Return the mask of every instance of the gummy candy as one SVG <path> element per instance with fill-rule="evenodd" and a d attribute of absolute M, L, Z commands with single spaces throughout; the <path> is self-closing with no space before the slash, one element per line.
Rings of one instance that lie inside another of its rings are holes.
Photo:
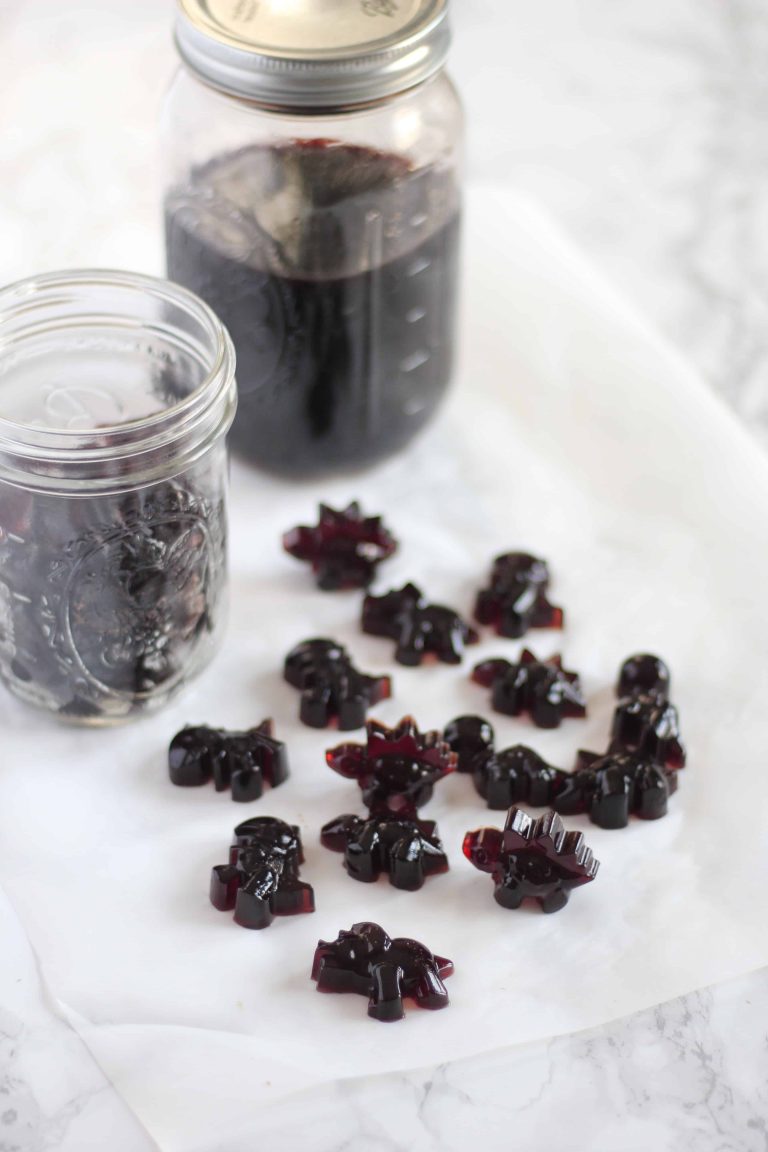
<path fill-rule="evenodd" d="M 493 625 L 499 635 L 516 639 L 522 637 L 531 628 L 563 628 L 564 610 L 552 605 L 547 598 L 550 575 L 546 562 L 526 553 L 512 552 L 498 556 L 493 563 L 489 587 L 480 591 L 476 599 L 475 617 L 481 624 Z"/>
<path fill-rule="evenodd" d="M 577 674 L 563 669 L 561 656 L 555 656 L 547 661 L 540 661 L 526 648 L 517 664 L 501 659 L 489 660 L 476 665 L 471 677 L 477 684 L 492 688 L 492 705 L 497 712 L 513 716 L 528 712 L 535 725 L 544 728 L 557 728 L 565 717 L 581 718 L 586 716 L 586 704 Z"/>
<path fill-rule="evenodd" d="M 228 864 L 215 866 L 212 871 L 210 893 L 211 903 L 221 911 L 234 911 L 234 920 L 243 927 L 257 929 L 268 928 L 275 916 L 314 912 L 315 908 L 313 888 L 299 879 L 299 867 L 304 859 L 299 829 L 273 817 L 256 817 L 237 826 Z"/>
<path fill-rule="evenodd" d="M 599 865 L 580 832 L 566 832 L 559 815 L 551 811 L 537 819 L 517 808 L 509 810 L 503 831 L 489 827 L 465 834 L 463 846 L 464 854 L 476 868 L 492 875 L 495 887 L 494 895 L 497 902 L 505 908 L 517 909 L 526 898 L 535 899 L 546 913 L 556 912 L 566 906 L 572 889 L 592 881 L 597 873 Z"/>
<path fill-rule="evenodd" d="M 671 679 L 670 672 L 665 662 L 655 655 L 643 653 L 628 658 L 621 666 L 616 692 L 620 699 L 637 691 L 644 693 L 660 693 L 669 698 Z"/>
<path fill-rule="evenodd" d="M 341 745 L 326 752 L 326 763 L 345 778 L 356 779 L 362 791 L 362 798 L 372 816 L 415 819 L 421 806 L 430 801 L 435 783 L 455 770 L 457 758 L 437 731 L 421 733 L 412 717 L 404 717 L 395 728 L 388 728 L 375 721 L 367 722 L 367 745 L 352 743 Z"/>
<path fill-rule="evenodd" d="M 454 719 L 444 730 L 443 738 L 457 755 L 457 771 L 461 773 L 469 773 L 473 771 L 474 758 L 485 752 L 492 752 L 494 745 L 494 732 L 492 726 L 480 716 L 466 715 Z"/>
<path fill-rule="evenodd" d="M 426 655 L 432 655 L 442 662 L 450 664 L 460 664 L 466 645 L 478 643 L 478 633 L 450 608 L 429 604 L 416 585 L 408 583 L 401 589 L 378 597 L 369 595 L 364 600 L 362 622 L 363 631 L 372 635 L 390 638 L 396 641 L 395 659 L 405 666 L 419 666 Z"/>
<path fill-rule="evenodd" d="M 568 779 L 568 774 L 550 765 L 534 750 L 524 745 L 516 745 L 502 751 L 494 751 L 494 736 L 492 727 L 479 716 L 463 716 L 451 722 L 445 729 L 444 739 L 459 756 L 458 770 L 472 773 L 475 787 L 491 809 L 507 810 L 513 805 L 524 802 L 536 807 L 550 807 Z"/>
<path fill-rule="evenodd" d="M 622 665 L 616 690 L 623 695 L 615 710 L 609 747 L 606 754 L 580 751 L 575 769 L 552 804 L 562 814 L 588 813 L 593 822 L 606 829 L 625 828 L 632 813 L 643 819 L 659 819 L 667 814 L 669 796 L 675 792 L 678 784 L 676 772 L 686 764 L 686 751 L 680 739 L 678 712 L 669 701 L 670 673 L 665 663 L 654 655 L 642 654 L 630 658 Z"/>
<path fill-rule="evenodd" d="M 448 871 L 448 861 L 434 822 L 399 819 L 393 817 L 363 818 L 356 815 L 343 815 L 324 825 L 321 834 L 321 843 L 332 850 L 345 853 L 345 868 L 353 878 L 366 882 L 376 881 L 383 872 L 389 873 L 390 883 L 397 888 L 412 891 L 421 888 L 427 876 Z"/>
<path fill-rule="evenodd" d="M 581 751 L 579 755 L 575 771 L 566 777 L 564 786 L 553 801 L 553 807 L 562 815 L 588 814 L 592 822 L 605 829 L 616 829 L 626 827 L 632 813 L 643 819 L 659 819 L 667 814 L 668 798 L 677 790 L 677 778 L 675 772 L 667 772 L 660 764 L 628 754 L 602 755 Z"/>
<path fill-rule="evenodd" d="M 368 1015 L 384 1023 L 402 1019 L 404 1015 L 403 997 L 413 998 L 418 1007 L 434 1010 L 448 1007 L 449 999 L 443 981 L 454 972 L 452 961 L 434 954 L 417 941 L 405 938 L 391 939 L 379 925 L 369 922 L 353 924 L 349 931 L 341 931 L 334 942 L 319 941 L 315 952 L 311 974 L 321 992 L 352 992 L 369 997 Z"/>
<path fill-rule="evenodd" d="M 314 527 L 300 526 L 283 535 L 283 548 L 297 559 L 311 563 L 318 587 L 326 591 L 366 588 L 374 578 L 378 565 L 397 550 L 397 541 L 385 527 L 380 516 L 363 518 L 359 503 L 353 502 L 339 512 L 324 504 L 320 504 L 318 524 Z"/>
<path fill-rule="evenodd" d="M 346 650 L 334 641 L 327 639 L 314 639 L 302 642 L 290 652 L 285 661 L 284 676 L 287 682 L 301 691 L 300 718 L 305 725 L 316 728 L 325 728 L 335 721 L 340 730 L 349 730 L 362 727 L 365 722 L 367 709 L 391 696 L 391 679 L 387 676 L 373 677 L 360 672 L 355 668 Z"/>
<path fill-rule="evenodd" d="M 158 483 L 131 492 L 99 493 L 98 498 L 78 499 L 3 485 L 0 503 L 0 676 L 18 696 L 77 720 L 110 721 L 142 712 L 179 686 L 187 672 L 199 667 L 221 625 L 225 579 L 226 511 L 217 469 L 212 472 L 209 461 L 201 461 L 198 468 L 185 472 L 183 480 Z"/>
<path fill-rule="evenodd" d="M 231 789 L 232 800 L 246 803 L 262 796 L 265 780 L 274 788 L 285 782 L 289 774 L 287 751 L 284 743 L 274 739 L 272 720 L 267 719 L 255 728 L 241 732 L 233 732 L 201 726 L 184 728 L 174 737 L 169 747 L 169 772 L 171 781 L 177 785 L 187 787 L 203 785 L 213 778 L 216 791 Z"/>

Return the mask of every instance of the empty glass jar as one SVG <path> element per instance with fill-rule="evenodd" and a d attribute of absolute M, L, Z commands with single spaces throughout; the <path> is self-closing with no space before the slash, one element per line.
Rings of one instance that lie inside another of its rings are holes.
<path fill-rule="evenodd" d="M 38 277 L 0 291 L 0 677 L 17 696 L 74 721 L 102 725 L 161 704 L 208 662 L 220 636 L 226 607 L 227 469 L 225 436 L 235 412 L 234 352 L 225 329 L 208 307 L 185 290 L 160 280 L 120 273 L 78 272 Z"/>
<path fill-rule="evenodd" d="M 298 476 L 369 464 L 406 444 L 431 418 L 446 391 L 453 369 L 459 244 L 462 113 L 457 95 L 443 68 L 449 45 L 446 0 L 296 0 L 181 0 L 176 39 L 184 62 L 173 84 L 165 110 L 164 151 L 168 167 L 165 212 L 168 275 L 206 299 L 227 326 L 237 349 L 240 402 L 231 441 L 240 454 L 271 471 Z"/>

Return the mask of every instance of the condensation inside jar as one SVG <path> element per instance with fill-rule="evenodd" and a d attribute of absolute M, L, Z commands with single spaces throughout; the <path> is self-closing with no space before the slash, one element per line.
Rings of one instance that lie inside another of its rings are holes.
<path fill-rule="evenodd" d="M 4 462 L 16 428 L 24 450 L 13 456 L 16 470 L 0 469 L 0 677 L 17 696 L 64 717 L 89 724 L 110 723 L 162 703 L 207 662 L 217 640 L 224 609 L 226 533 L 226 455 L 223 435 L 199 452 L 187 467 L 173 467 L 174 410 L 204 386 L 209 369 L 198 332 L 175 330 L 171 307 L 159 303 L 152 317 L 89 316 L 76 298 L 71 309 L 52 303 L 37 326 L 19 319 L 0 355 L 0 431 Z M 154 448 L 155 474 L 145 474 L 154 420 L 160 418 L 167 448 Z M 24 481 L 22 453 L 34 455 L 34 476 Z M 79 463 L 95 453 L 100 463 Z M 72 482 L 69 474 L 73 467 L 81 478 Z"/>
<path fill-rule="evenodd" d="M 394 153 L 322 139 L 305 139 L 250 147 L 212 159 L 171 192 L 166 201 L 168 276 L 198 293 L 219 314 L 232 335 L 238 354 L 239 407 L 231 439 L 239 453 L 274 471 L 296 475 L 370 463 L 407 443 L 428 422 L 446 390 L 452 372 L 459 231 L 459 200 L 454 170 L 436 164 L 418 167 Z"/>

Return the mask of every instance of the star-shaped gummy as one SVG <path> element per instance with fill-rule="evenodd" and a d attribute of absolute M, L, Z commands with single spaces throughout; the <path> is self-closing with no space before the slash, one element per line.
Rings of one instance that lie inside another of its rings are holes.
<path fill-rule="evenodd" d="M 391 680 L 389 676 L 371 676 L 358 671 L 344 648 L 331 639 L 312 639 L 301 643 L 289 653 L 284 666 L 284 677 L 287 682 L 301 691 L 300 718 L 305 725 L 315 728 L 324 728 L 335 722 L 340 730 L 349 730 L 362 727 L 365 723 L 367 710 L 391 695 Z"/>
<path fill-rule="evenodd" d="M 273 723 L 269 718 L 255 728 L 245 731 L 228 731 L 201 726 L 184 728 L 172 740 L 169 750 L 169 776 L 174 784 L 185 787 L 200 786 L 213 779 L 216 791 L 231 789 L 232 800 L 246 802 L 257 799 L 262 795 L 265 781 L 275 788 L 283 783 L 289 775 L 286 745 L 274 738 Z"/>
<path fill-rule="evenodd" d="M 517 716 L 527 711 L 535 725 L 544 728 L 557 728 L 565 717 L 586 717 L 586 704 L 577 673 L 564 670 L 560 655 L 541 662 L 530 650 L 524 649 L 519 662 L 513 663 L 503 659 L 489 660 L 476 665 L 471 678 L 481 686 L 492 688 L 492 707 L 502 714 Z"/>
<path fill-rule="evenodd" d="M 300 880 L 299 869 L 304 859 L 299 829 L 273 817 L 258 817 L 241 824 L 236 828 L 228 864 L 213 867 L 209 899 L 216 908 L 223 911 L 234 911 L 234 920 L 243 927 L 258 929 L 268 927 L 276 916 L 314 912 L 313 888 Z"/>
<path fill-rule="evenodd" d="M 324 504 L 319 505 L 319 522 L 314 527 L 298 526 L 283 535 L 284 550 L 297 559 L 310 563 L 319 588 L 326 591 L 365 588 L 372 582 L 378 565 L 396 551 L 398 543 L 384 525 L 381 516 L 364 517 L 357 502 L 351 502 L 346 509 L 338 511 Z"/>
<path fill-rule="evenodd" d="M 476 602 L 475 617 L 482 624 L 494 626 L 499 635 L 515 639 L 522 637 L 531 628 L 563 628 L 564 610 L 552 605 L 547 598 L 550 576 L 546 562 L 527 553 L 512 552 L 496 557 L 492 568 L 489 587 L 479 593 Z"/>
<path fill-rule="evenodd" d="M 437 731 L 421 733 L 412 717 L 404 717 L 395 728 L 389 728 L 375 721 L 367 722 L 367 744 L 347 743 L 326 752 L 326 764 L 342 776 L 357 781 L 371 816 L 393 816 L 406 819 L 416 819 L 419 808 L 429 801 L 436 783 L 455 770 L 457 758 Z"/>
<path fill-rule="evenodd" d="M 418 666 L 429 655 L 444 663 L 459 664 L 463 657 L 465 646 L 478 642 L 479 636 L 454 610 L 440 605 L 430 604 L 416 584 L 408 583 L 403 588 L 378 597 L 369 595 L 364 600 L 362 622 L 363 631 L 372 635 L 390 638 L 396 642 L 395 659 L 405 666 Z"/>
<path fill-rule="evenodd" d="M 493 876 L 495 900 L 504 908 L 517 909 L 525 899 L 535 899 L 546 913 L 556 912 L 566 905 L 572 889 L 590 882 L 595 878 L 599 865 L 580 832 L 566 832 L 559 815 L 551 811 L 536 820 L 519 808 L 512 808 L 508 814 L 504 829 L 487 828 L 466 834 L 463 845 L 464 854 L 474 866 Z"/>

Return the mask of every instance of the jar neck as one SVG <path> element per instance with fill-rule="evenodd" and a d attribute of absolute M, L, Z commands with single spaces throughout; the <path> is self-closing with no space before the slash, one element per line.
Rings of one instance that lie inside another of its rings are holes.
<path fill-rule="evenodd" d="M 186 290 L 159 279 L 120 272 L 82 271 L 52 274 L 20 282 L 0 292 L 0 481 L 26 488 L 84 496 L 137 488 L 178 474 L 190 466 L 228 431 L 235 412 L 234 351 L 226 330 L 207 306 Z"/>

